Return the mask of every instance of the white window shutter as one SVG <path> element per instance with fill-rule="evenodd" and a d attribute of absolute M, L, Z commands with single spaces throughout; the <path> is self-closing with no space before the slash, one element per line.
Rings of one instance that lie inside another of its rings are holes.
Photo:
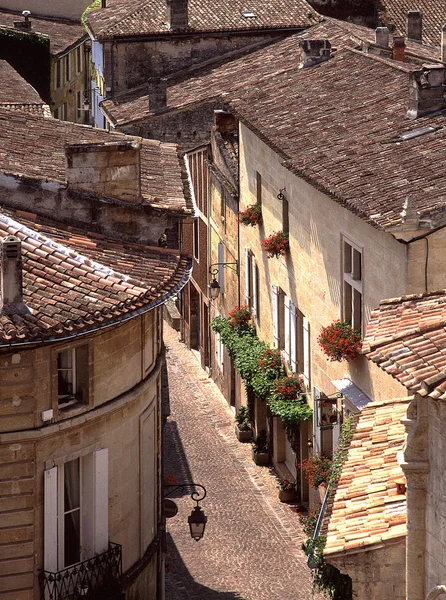
<path fill-rule="evenodd" d="M 297 370 L 297 310 L 294 304 L 290 302 L 290 367 L 295 374 Z"/>
<path fill-rule="evenodd" d="M 53 572 L 58 572 L 58 467 L 54 467 L 44 471 L 44 569 Z"/>
<path fill-rule="evenodd" d="M 218 280 L 220 287 L 220 292 L 224 294 L 225 285 L 224 278 L 225 272 L 225 267 L 221 266 L 223 265 L 221 264 L 225 262 L 224 257 L 224 245 L 220 242 L 218 245 L 218 263 L 220 263 L 219 268 L 218 276 Z"/>
<path fill-rule="evenodd" d="M 314 387 L 314 393 L 313 397 L 314 401 L 313 420 L 314 436 L 314 453 L 321 453 L 321 431 L 319 426 L 320 422 L 320 404 L 321 393 L 318 388 Z"/>
<path fill-rule="evenodd" d="M 290 364 L 290 300 L 285 294 L 284 299 L 284 347 L 285 357 L 288 364 Z"/>
<path fill-rule="evenodd" d="M 309 385 L 310 377 L 310 332 L 309 323 L 307 319 L 303 316 L 303 373 L 306 386 Z"/>
<path fill-rule="evenodd" d="M 257 272 L 256 261 L 254 255 L 251 255 L 251 263 L 252 285 L 252 306 L 255 317 L 258 315 L 258 305 L 257 301 L 258 297 L 257 280 Z"/>
<path fill-rule="evenodd" d="M 250 260 L 249 249 L 245 247 L 245 304 L 250 307 L 250 267 L 251 269 Z"/>
<path fill-rule="evenodd" d="M 100 554 L 108 549 L 108 504 L 109 500 L 108 487 L 108 449 L 102 449 L 94 452 L 94 460 L 95 470 L 94 487 L 95 493 L 94 512 L 95 516 L 94 531 L 95 554 Z"/>
<path fill-rule="evenodd" d="M 274 346 L 279 349 L 279 305 L 278 307 L 279 299 L 279 291 L 277 285 L 272 284 L 272 310 L 273 326 L 273 330 Z"/>

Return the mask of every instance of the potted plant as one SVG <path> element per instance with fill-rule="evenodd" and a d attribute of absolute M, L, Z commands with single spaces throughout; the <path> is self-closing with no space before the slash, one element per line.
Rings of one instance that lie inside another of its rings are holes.
<path fill-rule="evenodd" d="M 330 361 L 354 360 L 361 353 L 361 335 L 360 331 L 353 329 L 349 323 L 342 321 L 336 321 L 326 327 L 323 327 L 317 340 L 322 349 Z"/>
<path fill-rule="evenodd" d="M 332 464 L 332 460 L 323 454 L 316 453 L 311 457 L 306 459 L 299 465 L 308 484 L 316 490 L 321 485 L 327 485 L 330 478 Z"/>
<path fill-rule="evenodd" d="M 285 479 L 281 479 L 279 483 L 279 498 L 280 502 L 290 502 L 295 500 L 297 496 L 295 484 Z"/>
<path fill-rule="evenodd" d="M 270 460 L 267 439 L 267 434 L 266 430 L 261 430 L 257 436 L 253 439 L 252 446 L 252 457 L 254 461 L 257 465 L 265 466 L 269 464 Z"/>
<path fill-rule="evenodd" d="M 261 242 L 264 251 L 266 251 L 268 258 L 279 258 L 285 254 L 289 247 L 289 237 L 288 233 L 280 231 L 274 233 L 267 238 Z"/>
<path fill-rule="evenodd" d="M 262 212 L 260 204 L 254 204 L 246 207 L 246 209 L 238 212 L 238 219 L 240 223 L 246 226 L 254 226 L 258 225 L 262 223 Z"/>
<path fill-rule="evenodd" d="M 235 417 L 235 431 L 237 438 L 240 442 L 247 442 L 251 441 L 252 435 L 252 430 L 250 424 L 248 406 L 241 406 Z"/>

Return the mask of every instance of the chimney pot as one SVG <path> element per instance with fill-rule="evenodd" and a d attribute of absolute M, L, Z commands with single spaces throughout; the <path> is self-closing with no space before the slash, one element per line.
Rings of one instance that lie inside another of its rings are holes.
<path fill-rule="evenodd" d="M 167 0 L 168 19 L 168 23 L 171 30 L 182 29 L 188 28 L 188 0 Z"/>
<path fill-rule="evenodd" d="M 388 48 L 389 46 L 389 29 L 386 27 L 377 27 L 375 30 L 375 41 L 376 45 L 377 45 L 384 48 Z"/>
<path fill-rule="evenodd" d="M 397 61 L 404 62 L 405 60 L 405 50 L 406 46 L 404 37 L 399 37 L 395 36 L 393 39 L 392 58 Z"/>
<path fill-rule="evenodd" d="M 325 61 L 331 57 L 331 45 L 329 40 L 311 39 L 300 40 L 299 44 L 301 49 L 301 61 L 300 68 L 308 68 Z"/>
<path fill-rule="evenodd" d="M 167 104 L 167 79 L 159 77 L 148 77 L 149 110 L 154 111 L 166 108 Z"/>
<path fill-rule="evenodd" d="M 106 2 L 108 1 L 106 0 L 101 0 L 101 8 L 106 8 L 107 6 Z"/>
<path fill-rule="evenodd" d="M 433 65 L 425 65 L 420 69 L 409 74 L 409 80 L 410 84 L 409 93 L 409 109 L 406 115 L 411 119 L 415 119 L 446 108 L 446 99 L 445 95 L 446 89 L 446 67 L 438 63 Z"/>
<path fill-rule="evenodd" d="M 419 11 L 409 11 L 407 15 L 407 33 L 408 39 L 415 41 L 422 42 L 422 13 Z"/>
<path fill-rule="evenodd" d="M 24 19 L 23 21 L 17 21 L 13 22 L 14 29 L 18 29 L 24 31 L 28 31 L 32 29 L 32 23 L 29 19 L 31 13 L 29 10 L 25 10 L 21 12 Z"/>
<path fill-rule="evenodd" d="M 1 289 L 0 312 L 7 315 L 18 314 L 24 315 L 30 312 L 23 301 L 22 265 L 21 248 L 21 242 L 19 238 L 15 236 L 7 236 L 1 240 Z"/>

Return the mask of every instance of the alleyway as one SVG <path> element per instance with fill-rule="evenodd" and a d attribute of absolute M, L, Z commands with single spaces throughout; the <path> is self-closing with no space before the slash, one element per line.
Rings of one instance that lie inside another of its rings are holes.
<path fill-rule="evenodd" d="M 177 480 L 191 480 L 206 486 L 208 495 L 202 505 L 209 518 L 204 537 L 199 543 L 190 538 L 187 521 L 194 504 L 187 494 L 175 499 L 179 506 L 179 515 L 167 521 L 168 537 L 168 572 L 166 576 L 166 600 L 311 600 L 311 576 L 300 546 L 303 538 L 297 515 L 291 507 L 278 502 L 276 484 L 268 468 L 255 466 L 250 457 L 250 444 L 241 444 L 236 440 L 233 430 L 233 414 L 216 387 L 201 369 L 196 359 L 178 339 L 176 332 L 165 326 L 170 393 L 171 415 L 166 426 L 166 474 L 173 474 Z"/>

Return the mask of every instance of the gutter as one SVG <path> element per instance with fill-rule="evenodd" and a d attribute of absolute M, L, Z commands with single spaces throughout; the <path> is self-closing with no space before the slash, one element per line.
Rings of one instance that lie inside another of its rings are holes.
<path fill-rule="evenodd" d="M 330 485 L 328 485 L 321 508 L 319 513 L 318 518 L 314 532 L 312 538 L 314 542 L 319 535 L 325 515 L 327 506 L 327 502 L 329 494 L 331 490 Z M 311 569 L 316 569 L 321 563 L 314 561 L 314 555 L 309 555 L 307 561 L 307 566 Z"/>
<path fill-rule="evenodd" d="M 12 342 L 8 344 L 0 344 L 0 349 L 9 349 L 13 350 L 18 349 L 41 345 L 52 344 L 62 342 L 76 338 L 81 338 L 92 334 L 127 322 L 134 318 L 152 310 L 164 304 L 168 300 L 180 292 L 190 279 L 192 272 L 192 258 L 188 258 L 186 268 L 180 281 L 166 293 L 147 305 L 133 311 L 128 315 L 122 317 L 118 317 L 101 326 L 92 328 L 81 332 L 75 332 L 69 335 L 62 337 L 52 337 L 45 339 L 36 340 L 24 342 Z"/>

